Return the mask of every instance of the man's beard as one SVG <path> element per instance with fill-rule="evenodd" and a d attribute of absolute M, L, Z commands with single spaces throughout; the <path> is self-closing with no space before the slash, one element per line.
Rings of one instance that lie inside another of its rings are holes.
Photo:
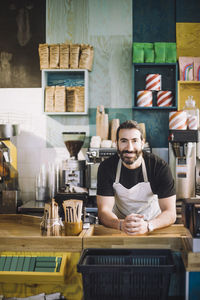
<path fill-rule="evenodd" d="M 117 148 L 117 152 L 123 162 L 128 165 L 132 165 L 142 154 L 142 150 L 130 151 L 125 150 L 121 151 L 118 149 Z M 127 154 L 125 153 L 129 153 L 136 154 L 132 157 L 130 157 L 124 156 Z"/>

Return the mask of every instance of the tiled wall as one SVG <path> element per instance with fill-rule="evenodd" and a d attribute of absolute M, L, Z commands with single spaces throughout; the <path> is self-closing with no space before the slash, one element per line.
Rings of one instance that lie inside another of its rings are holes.
<path fill-rule="evenodd" d="M 68 156 L 67 150 L 63 147 L 59 148 L 46 147 L 46 118 L 42 111 L 42 88 L 36 88 L 30 89 L 0 89 L 0 123 L 5 123 L 9 122 L 13 124 L 20 124 L 20 134 L 17 136 L 12 138 L 12 142 L 16 145 L 18 157 L 19 186 L 23 202 L 35 199 L 35 177 L 38 173 L 41 165 L 60 161 Z"/>

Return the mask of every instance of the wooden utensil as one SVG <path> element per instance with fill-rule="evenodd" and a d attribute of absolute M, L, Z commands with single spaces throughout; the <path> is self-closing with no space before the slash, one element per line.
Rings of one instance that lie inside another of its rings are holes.
<path fill-rule="evenodd" d="M 119 128 L 120 123 L 119 119 L 112 119 L 111 122 L 111 138 L 112 142 L 115 142 L 116 140 L 116 133 L 118 126 Z"/>
<path fill-rule="evenodd" d="M 65 221 L 68 222 L 79 222 L 81 221 L 82 209 L 82 205 L 83 201 L 82 200 L 70 199 L 71 200 L 67 200 L 63 201 L 63 205 L 65 216 Z"/>
<path fill-rule="evenodd" d="M 105 114 L 104 106 L 102 105 L 98 106 L 97 105 L 96 118 L 96 135 L 101 137 L 102 140 L 108 140 L 109 134 L 109 127 L 108 114 Z"/>

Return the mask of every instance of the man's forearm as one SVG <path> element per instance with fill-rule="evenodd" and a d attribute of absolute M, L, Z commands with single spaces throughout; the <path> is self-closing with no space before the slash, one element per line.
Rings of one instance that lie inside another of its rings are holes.
<path fill-rule="evenodd" d="M 152 224 L 154 229 L 158 229 L 161 228 L 166 227 L 172 224 L 176 221 L 176 214 L 171 212 L 172 211 L 164 211 L 154 219 L 150 220 L 151 224 Z"/>
<path fill-rule="evenodd" d="M 113 212 L 102 210 L 104 211 L 98 211 L 98 215 L 100 220 L 102 224 L 108 227 L 114 228 L 115 229 L 119 229 L 120 225 L 120 221 L 117 217 Z"/>

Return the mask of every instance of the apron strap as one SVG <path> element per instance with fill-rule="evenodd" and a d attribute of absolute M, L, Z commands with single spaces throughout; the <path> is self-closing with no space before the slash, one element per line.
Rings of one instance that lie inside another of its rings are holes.
<path fill-rule="evenodd" d="M 119 183 L 120 176 L 121 170 L 121 162 L 122 164 L 120 157 L 119 159 L 117 169 L 115 181 L 115 183 Z"/>
<path fill-rule="evenodd" d="M 144 181 L 144 182 L 148 182 L 148 178 L 147 173 L 145 162 L 142 156 L 142 170 Z"/>
<path fill-rule="evenodd" d="M 119 159 L 117 167 L 117 171 L 116 174 L 115 183 L 119 183 L 120 176 L 121 170 L 121 168 L 122 162 L 120 158 Z M 142 156 L 142 170 L 144 181 L 144 182 L 148 182 L 148 178 L 146 168 L 145 162 Z"/>

